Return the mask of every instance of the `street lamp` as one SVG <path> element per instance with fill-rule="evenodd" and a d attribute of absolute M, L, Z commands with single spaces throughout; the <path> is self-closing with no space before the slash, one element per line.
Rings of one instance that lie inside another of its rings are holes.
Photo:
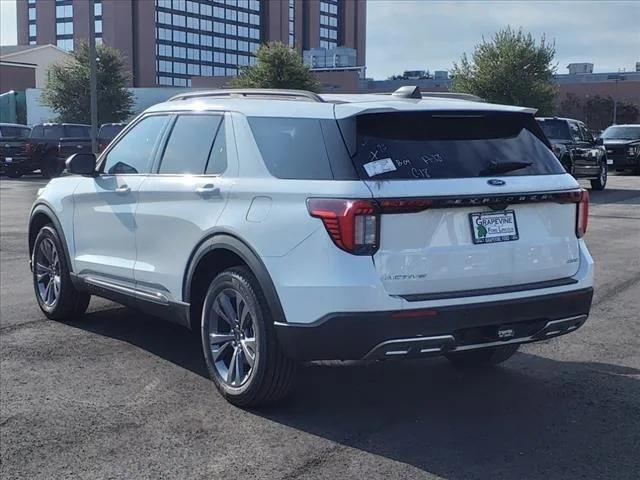
<path fill-rule="evenodd" d="M 606 79 L 615 81 L 615 92 L 613 100 L 614 101 L 613 110 L 613 125 L 616 125 L 617 121 L 617 106 L 618 82 L 625 80 L 625 76 L 620 74 L 610 74 Z"/>

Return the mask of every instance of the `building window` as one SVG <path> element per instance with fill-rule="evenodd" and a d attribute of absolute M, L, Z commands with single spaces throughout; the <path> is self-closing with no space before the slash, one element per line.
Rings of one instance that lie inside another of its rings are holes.
<path fill-rule="evenodd" d="M 56 40 L 57 46 L 68 51 L 73 51 L 73 9 L 72 0 L 56 0 Z"/>
<path fill-rule="evenodd" d="M 68 51 L 72 51 L 73 49 L 73 39 L 58 39 L 56 43 L 58 47 L 64 50 Z"/>
<path fill-rule="evenodd" d="M 73 35 L 73 22 L 71 21 L 67 21 L 65 22 L 57 22 L 56 25 L 56 35 L 60 37 L 60 36 Z"/>
<path fill-rule="evenodd" d="M 340 0 L 321 0 L 320 5 L 320 9 L 321 13 L 320 18 L 320 47 L 328 49 L 336 48 L 338 46 L 338 42 L 340 27 L 339 22 L 340 24 L 339 8 Z"/>
<path fill-rule="evenodd" d="M 289 47 L 293 48 L 295 45 L 295 0 L 289 0 L 288 11 L 288 23 L 289 27 L 288 40 Z"/>

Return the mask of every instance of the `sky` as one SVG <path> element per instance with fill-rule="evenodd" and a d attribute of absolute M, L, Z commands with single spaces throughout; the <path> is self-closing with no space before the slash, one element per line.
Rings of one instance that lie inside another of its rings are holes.
<path fill-rule="evenodd" d="M 506 26 L 521 27 L 538 37 L 544 34 L 556 42 L 558 73 L 566 73 L 566 65 L 573 62 L 594 62 L 596 72 L 617 71 L 620 67 L 635 71 L 635 62 L 640 61 L 640 1 L 580 1 L 576 0 L 530 1 L 487 1 L 367 0 L 367 77 L 383 79 L 406 70 L 449 70 L 464 52 L 470 54 L 482 37 L 488 38 L 499 29 Z M 0 0 L 0 44 L 16 44 L 15 0 Z"/>

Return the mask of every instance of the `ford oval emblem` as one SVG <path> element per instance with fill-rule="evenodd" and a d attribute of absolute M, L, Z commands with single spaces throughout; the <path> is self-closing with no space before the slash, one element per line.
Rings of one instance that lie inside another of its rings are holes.
<path fill-rule="evenodd" d="M 502 186 L 506 184 L 506 182 L 502 180 L 498 179 L 491 179 L 487 181 L 488 184 L 494 186 Z"/>

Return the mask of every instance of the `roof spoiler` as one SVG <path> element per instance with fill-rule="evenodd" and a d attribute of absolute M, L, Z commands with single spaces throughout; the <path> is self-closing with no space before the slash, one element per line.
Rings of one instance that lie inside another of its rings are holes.
<path fill-rule="evenodd" d="M 390 94 L 391 95 L 398 98 L 419 99 L 428 98 L 443 98 L 463 100 L 479 102 L 485 102 L 482 98 L 475 95 L 466 93 L 444 92 L 422 92 L 418 86 L 404 86 L 399 88 Z"/>

